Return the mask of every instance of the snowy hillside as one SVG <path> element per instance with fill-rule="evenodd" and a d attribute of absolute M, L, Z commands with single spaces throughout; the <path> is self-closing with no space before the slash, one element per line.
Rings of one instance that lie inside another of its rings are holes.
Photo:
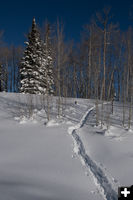
<path fill-rule="evenodd" d="M 94 100 L 76 99 L 71 99 L 62 100 L 61 117 L 57 117 L 57 102 L 58 98 L 49 99 L 50 105 L 50 120 L 47 124 L 47 115 L 41 104 L 42 100 L 39 96 L 30 98 L 26 95 L 1 93 L 0 96 L 0 199 L 3 200 L 92 200 L 116 200 L 118 187 L 124 185 L 129 186 L 133 184 L 132 165 L 133 167 L 133 133 L 132 128 L 129 132 L 121 127 L 121 119 L 122 111 L 121 107 L 115 106 L 114 114 L 110 118 L 114 121 L 107 131 L 105 126 L 102 128 L 95 126 L 96 115 L 95 104 Z M 107 103 L 104 105 L 106 110 Z M 106 126 L 106 117 L 104 120 Z"/>

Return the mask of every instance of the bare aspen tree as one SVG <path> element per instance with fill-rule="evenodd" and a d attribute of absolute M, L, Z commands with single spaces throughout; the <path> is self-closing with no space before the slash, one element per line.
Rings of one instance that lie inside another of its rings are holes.
<path fill-rule="evenodd" d="M 33 98 L 34 100 L 34 95 L 32 94 L 26 94 L 26 98 L 27 102 L 26 101 L 27 108 L 26 113 L 27 111 L 27 117 L 30 118 L 33 116 L 34 105 L 34 101 Z"/>
<path fill-rule="evenodd" d="M 131 28 L 129 28 L 127 35 L 127 53 L 128 51 L 127 60 L 127 69 L 128 67 L 127 71 L 128 69 L 127 74 L 127 92 L 126 90 L 128 97 L 129 110 L 128 115 L 128 129 L 132 128 L 131 127 L 132 110 L 132 104 L 133 94 L 132 94 L 133 92 L 132 87 L 133 75 L 132 70 L 133 72 L 132 66 L 133 62 L 132 61 L 131 54 L 133 53 L 132 44 L 133 40 L 132 42 L 133 32 Z"/>
<path fill-rule="evenodd" d="M 72 75 L 70 78 L 70 74 L 68 74 L 68 78 L 70 79 L 71 78 L 71 86 L 73 91 L 71 91 L 72 95 L 72 97 L 77 98 L 77 94 L 78 82 L 77 84 L 78 79 L 77 75 L 78 67 L 78 59 L 79 61 L 78 56 L 80 56 L 76 54 L 78 53 L 74 51 L 72 45 L 73 44 L 70 44 L 69 53 L 68 51 L 69 55 L 68 59 L 69 64 L 71 67 L 71 75 Z M 67 66 L 67 72 L 68 70 L 70 71 Z"/>
<path fill-rule="evenodd" d="M 46 71 L 46 83 L 47 81 L 46 85 L 47 84 L 46 88 L 46 92 L 47 106 L 47 119 L 49 122 L 50 118 L 50 107 L 49 102 L 50 104 L 49 99 L 49 94 L 48 87 L 49 89 L 48 84 L 48 80 L 49 82 L 48 77 L 48 71 Z M 45 41 L 46 55 L 46 63 L 48 63 L 48 53 L 49 49 L 48 51 L 49 45 L 48 47 L 49 43 L 49 35 L 50 33 L 49 24 L 46 24 L 46 32 Z"/>
<path fill-rule="evenodd" d="M 124 73 L 123 75 L 123 86 L 122 95 L 123 109 L 123 117 L 122 122 L 123 128 L 125 125 L 125 98 L 126 100 L 125 95 L 125 90 L 124 77 Z"/>
<path fill-rule="evenodd" d="M 58 53 L 57 58 L 57 73 L 58 87 L 57 85 L 58 89 L 58 116 L 62 115 L 61 114 L 61 87 L 60 83 L 61 75 L 60 77 L 61 65 L 61 47 L 63 36 L 62 33 L 63 35 L 62 31 L 63 32 L 62 27 L 60 31 L 60 28 L 59 21 L 57 21 L 57 49 Z"/>
<path fill-rule="evenodd" d="M 13 67 L 12 65 L 13 69 L 13 91 L 16 92 L 16 67 L 17 69 L 16 64 L 16 49 L 13 45 L 12 47 L 12 63 Z"/>
<path fill-rule="evenodd" d="M 100 50 L 98 54 L 99 54 L 98 57 L 99 55 L 98 64 L 98 69 L 96 71 L 96 82 L 95 86 L 96 90 L 96 104 L 95 102 L 96 106 L 96 126 L 100 125 L 99 124 L 99 83 L 100 85 L 99 80 L 100 73 L 101 59 L 101 55 Z"/>
<path fill-rule="evenodd" d="M 92 29 L 90 25 L 89 29 L 90 33 L 89 44 L 88 60 L 88 71 L 87 69 L 88 73 L 88 98 L 90 98 L 90 97 L 91 91 L 90 93 L 91 88 L 90 84 L 91 74 L 91 68 L 92 54 Z"/>
<path fill-rule="evenodd" d="M 95 103 L 96 111 L 96 126 L 100 125 L 99 124 L 99 105 L 98 101 L 99 103 L 98 94 L 98 84 L 99 74 L 99 70 L 100 69 L 96 70 L 96 75 L 95 88 L 95 95 L 96 99 Z M 99 66 L 100 68 L 100 63 L 101 59 L 100 61 L 101 56 L 99 52 Z"/>
<path fill-rule="evenodd" d="M 3 84 L 2 71 L 2 64 L 0 64 L 0 92 L 2 92 L 3 88 L 2 86 Z"/>
<path fill-rule="evenodd" d="M 45 110 L 46 112 L 48 122 L 50 120 L 51 104 L 51 100 L 52 96 L 54 93 L 53 86 L 54 86 L 53 69 L 53 53 L 54 53 L 51 42 L 51 27 L 50 25 L 46 20 L 45 25 L 45 30 L 43 36 L 45 37 L 43 38 L 44 42 L 43 50 L 45 61 L 45 69 L 44 73 L 46 84 L 45 98 L 46 100 Z"/>
<path fill-rule="evenodd" d="M 106 96 L 106 54 L 108 41 L 107 40 L 107 35 L 109 31 L 108 28 L 109 21 L 110 19 L 109 15 L 110 9 L 104 9 L 103 12 L 103 17 L 102 15 L 98 13 L 96 14 L 99 21 L 103 27 L 101 30 L 103 34 L 103 76 L 102 91 L 102 99 L 105 100 Z"/>
<path fill-rule="evenodd" d="M 62 23 L 61 25 L 59 22 L 59 20 L 57 20 L 56 32 L 55 41 L 55 46 L 54 44 L 55 52 L 55 76 L 55 87 L 57 98 L 57 110 L 58 116 L 59 118 L 62 114 L 62 106 L 63 94 L 65 82 L 65 77 L 64 79 L 65 73 L 65 69 L 67 58 L 66 46 L 64 42 L 63 29 Z"/>
<path fill-rule="evenodd" d="M 100 97 L 104 100 L 107 99 L 107 80 L 106 82 L 108 74 L 109 67 L 107 71 L 107 67 L 108 67 L 107 63 L 109 63 L 109 59 L 108 56 L 111 56 L 111 47 L 113 44 L 111 40 L 112 36 L 115 33 L 113 32 L 117 32 L 117 25 L 112 24 L 111 21 L 110 8 L 104 8 L 103 11 L 103 13 L 96 13 L 96 14 L 98 21 L 96 25 L 99 30 L 99 31 L 101 34 L 102 40 L 103 42 L 102 47 L 103 45 L 102 54 L 103 72 L 102 90 L 102 97 Z"/>

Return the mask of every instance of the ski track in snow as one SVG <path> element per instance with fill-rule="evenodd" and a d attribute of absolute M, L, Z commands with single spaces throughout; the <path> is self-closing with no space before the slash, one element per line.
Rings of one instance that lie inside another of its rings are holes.
<path fill-rule="evenodd" d="M 113 187 L 110 183 L 108 178 L 103 171 L 87 154 L 85 150 L 84 146 L 80 137 L 77 133 L 76 131 L 82 127 L 83 127 L 88 117 L 91 112 L 95 107 L 94 105 L 92 108 L 88 109 L 86 113 L 83 116 L 79 123 L 76 125 L 68 128 L 68 133 L 73 136 L 72 137 L 74 141 L 74 153 L 76 153 L 79 157 L 82 163 L 83 164 L 84 164 L 89 171 L 91 175 L 93 178 L 94 182 L 97 186 L 98 187 L 100 192 L 105 200 L 117 200 L 117 194 Z"/>

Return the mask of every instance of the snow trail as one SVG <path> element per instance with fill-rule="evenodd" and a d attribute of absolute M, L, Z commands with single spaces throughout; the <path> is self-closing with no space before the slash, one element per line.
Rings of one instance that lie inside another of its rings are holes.
<path fill-rule="evenodd" d="M 86 152 L 84 146 L 80 137 L 77 133 L 76 131 L 82 127 L 83 127 L 90 113 L 94 110 L 95 106 L 91 107 L 93 108 L 88 109 L 86 113 L 83 116 L 79 123 L 76 125 L 68 128 L 68 133 L 73 136 L 72 137 L 74 141 L 74 153 L 76 153 L 79 157 L 83 164 L 86 166 L 93 178 L 95 183 L 98 187 L 101 193 L 105 200 L 117 200 L 117 194 L 115 190 L 113 188 L 108 179 L 108 178 L 102 170 L 90 157 Z"/>

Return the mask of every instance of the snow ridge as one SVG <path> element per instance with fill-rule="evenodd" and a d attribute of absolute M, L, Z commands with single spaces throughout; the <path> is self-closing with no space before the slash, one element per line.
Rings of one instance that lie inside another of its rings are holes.
<path fill-rule="evenodd" d="M 101 193 L 105 200 L 117 200 L 117 194 L 110 183 L 107 177 L 102 170 L 86 153 L 84 146 L 80 137 L 76 132 L 76 130 L 77 130 L 84 126 L 85 123 L 88 117 L 91 112 L 95 107 L 94 105 L 92 108 L 88 109 L 86 113 L 85 113 L 80 121 L 76 126 L 70 127 L 69 126 L 68 132 L 71 136 L 72 135 L 74 142 L 74 151 L 79 157 L 82 162 L 87 168 L 91 174 L 93 178 L 95 183 L 98 187 Z"/>

